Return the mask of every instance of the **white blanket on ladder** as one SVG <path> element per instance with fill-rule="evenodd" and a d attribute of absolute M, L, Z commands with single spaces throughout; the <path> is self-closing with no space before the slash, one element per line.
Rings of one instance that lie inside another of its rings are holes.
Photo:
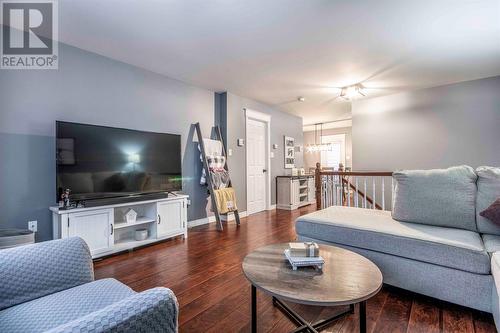
<path fill-rule="evenodd" d="M 204 142 L 205 154 L 207 157 L 210 156 L 221 156 L 222 154 L 222 142 L 218 140 L 215 140 L 204 138 L 203 141 Z M 206 177 L 205 170 L 203 167 L 200 182 L 201 186 L 206 184 Z M 200 153 L 200 159 L 202 163 L 204 163 L 202 154 Z M 200 151 L 201 152 L 201 148 L 199 143 L 198 147 Z"/>

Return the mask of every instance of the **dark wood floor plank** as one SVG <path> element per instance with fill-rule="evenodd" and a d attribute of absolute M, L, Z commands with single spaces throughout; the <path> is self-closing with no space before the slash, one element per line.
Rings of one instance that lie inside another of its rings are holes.
<path fill-rule="evenodd" d="M 409 320 L 408 328 L 408 332 L 417 333 L 439 333 L 441 329 L 440 320 L 440 308 L 428 300 L 418 297 L 413 300 L 413 304 L 411 308 L 411 312 Z"/>
<path fill-rule="evenodd" d="M 388 292 L 383 289 L 376 295 L 370 299 L 367 303 L 367 332 L 373 332 L 377 322 L 381 314 L 386 301 L 388 296 Z"/>
<path fill-rule="evenodd" d="M 472 315 L 470 310 L 465 308 L 459 307 L 451 304 L 443 309 L 443 333 L 474 333 L 474 328 Z"/>
<path fill-rule="evenodd" d="M 237 277 L 231 280 L 217 288 L 214 289 L 209 292 L 203 297 L 198 298 L 192 302 L 187 304 L 181 304 L 180 309 L 180 313 L 179 324 L 182 325 L 186 322 L 192 319 L 196 316 L 200 314 L 204 311 L 216 304 L 223 301 L 232 294 L 236 292 L 241 290 L 242 285 L 245 285 L 246 281 L 242 274 L 237 276 Z"/>
<path fill-rule="evenodd" d="M 207 330 L 214 326 L 236 310 L 240 304 L 246 303 L 250 303 L 250 287 L 239 288 L 239 289 L 224 298 L 223 302 L 218 302 L 179 327 L 181 332 L 192 332 L 202 327 Z"/>
<path fill-rule="evenodd" d="M 293 211 L 278 210 L 262 212 L 242 219 L 241 227 L 229 222 L 222 233 L 215 230 L 215 224 L 191 228 L 187 240 L 178 238 L 103 259 L 94 263 L 96 278 L 113 277 L 140 291 L 159 286 L 171 288 L 176 294 L 180 305 L 180 332 L 250 332 L 250 285 L 242 273 L 241 263 L 245 255 L 260 246 L 280 242 L 286 242 L 296 238 L 294 222 L 298 216 L 315 210 L 312 205 Z M 468 332 L 485 333 L 496 332 L 491 315 L 420 296 L 393 288 L 383 288 L 381 292 L 367 302 L 367 332 L 435 332 L 435 313 L 441 311 L 443 332 Z M 273 305 L 270 296 L 258 291 L 258 332 L 288 332 L 296 327 Z M 359 313 L 356 308 L 356 313 L 338 321 L 323 331 L 327 333 L 356 332 L 359 328 Z M 293 305 L 294 309 L 311 321 L 326 317 L 340 310 L 333 308 L 322 308 Z M 429 318 L 422 314 L 424 308 L 432 313 Z"/>
<path fill-rule="evenodd" d="M 487 313 L 478 311 L 474 311 L 473 314 L 474 327 L 475 333 L 485 333 L 494 332 L 496 329 L 494 323 L 491 319 L 491 315 Z"/>
<path fill-rule="evenodd" d="M 374 328 L 373 332 L 387 333 L 392 332 L 406 332 L 411 309 L 412 301 L 408 295 L 404 294 L 399 295 L 389 294 L 385 302 L 377 322 Z"/>

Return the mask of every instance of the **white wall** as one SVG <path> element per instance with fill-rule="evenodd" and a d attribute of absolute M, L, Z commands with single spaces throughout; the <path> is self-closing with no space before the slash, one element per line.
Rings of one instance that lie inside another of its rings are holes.
<path fill-rule="evenodd" d="M 476 167 L 482 165 L 500 166 L 500 76 L 484 79 L 380 97 L 354 101 L 352 106 L 353 120 L 352 134 L 353 146 L 353 166 L 356 171 L 364 170 L 391 171 L 397 169 L 433 168 L 448 167 L 454 165 L 466 164 Z"/>

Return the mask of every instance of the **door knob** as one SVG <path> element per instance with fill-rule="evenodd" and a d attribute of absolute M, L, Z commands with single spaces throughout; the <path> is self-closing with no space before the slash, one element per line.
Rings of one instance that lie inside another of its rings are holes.
<path fill-rule="evenodd" d="M 268 171 L 265 169 L 263 169 L 262 172 L 265 173 Z"/>

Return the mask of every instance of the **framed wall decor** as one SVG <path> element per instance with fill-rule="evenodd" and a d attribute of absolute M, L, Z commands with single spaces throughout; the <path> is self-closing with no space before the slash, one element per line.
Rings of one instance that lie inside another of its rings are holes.
<path fill-rule="evenodd" d="M 286 169 L 290 169 L 295 167 L 295 147 L 294 142 L 295 142 L 294 138 L 286 136 L 284 136 L 284 168 Z"/>

